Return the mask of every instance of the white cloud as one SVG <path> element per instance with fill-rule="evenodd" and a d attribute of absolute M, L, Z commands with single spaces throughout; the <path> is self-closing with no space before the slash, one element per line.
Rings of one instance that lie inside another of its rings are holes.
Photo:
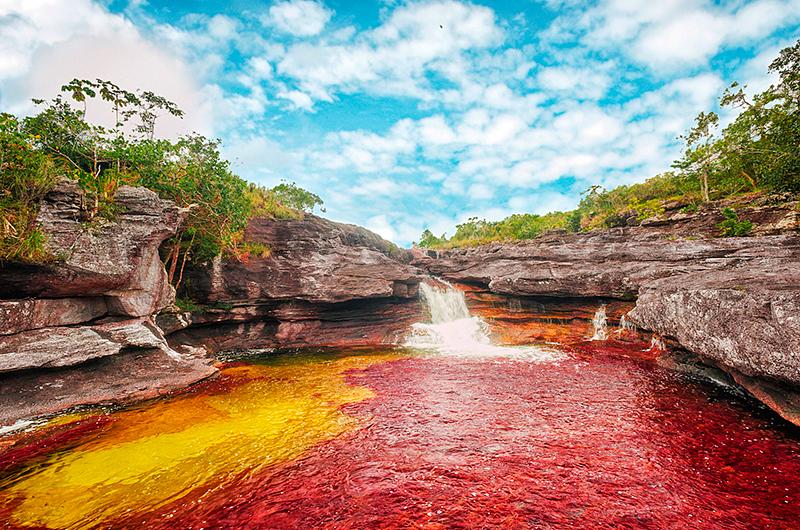
<path fill-rule="evenodd" d="M 215 15 L 209 19 L 207 26 L 209 34 L 212 37 L 219 40 L 228 40 L 234 37 L 239 26 L 238 20 L 222 15 Z"/>
<path fill-rule="evenodd" d="M 292 171 L 300 161 L 296 154 L 288 150 L 279 142 L 273 139 L 261 136 L 249 137 L 241 137 L 235 136 L 228 139 L 223 146 L 224 155 L 230 161 L 234 171 L 249 179 L 258 180 L 265 180 L 270 183 L 274 183 Z"/>
<path fill-rule="evenodd" d="M 136 32 L 132 24 L 121 17 L 111 15 L 104 9 L 90 0 L 75 0 L 69 3 L 58 0 L 5 0 L 0 5 L 0 79 L 22 75 L 31 67 L 32 53 L 41 46 L 48 46 L 67 41 L 74 37 L 87 34 L 102 35 L 110 37 L 116 35 L 125 36 Z"/>
<path fill-rule="evenodd" d="M 717 3 L 706 0 L 602 0 L 587 10 L 567 10 L 565 15 L 557 19 L 549 31 L 549 38 L 554 42 L 573 39 L 579 40 L 592 49 L 626 49 L 632 59 L 661 71 L 672 71 L 702 64 L 726 47 L 735 47 L 765 36 L 780 28 L 790 27 L 800 21 L 800 0 L 757 0 L 750 2 L 735 2 Z"/>
<path fill-rule="evenodd" d="M 208 114 L 194 109 L 208 110 L 202 87 L 184 61 L 145 39 L 133 25 L 121 16 L 112 14 L 93 2 L 78 0 L 69 3 L 52 0 L 38 1 L 4 2 L 0 8 L 0 31 L 3 35 L 0 56 L 5 57 L 5 61 L 0 60 L 0 90 L 3 105 L 7 111 L 23 114 L 31 111 L 30 97 L 50 98 L 57 93 L 61 85 L 76 77 L 89 79 L 100 78 L 111 80 L 123 87 L 151 90 L 173 100 L 183 109 L 192 110 L 183 121 L 164 116 L 157 124 L 158 133 L 169 136 L 192 130 L 211 132 L 211 118 Z M 108 126 L 113 122 L 110 114 L 91 108 L 92 118 Z"/>
<path fill-rule="evenodd" d="M 610 77 L 601 69 L 576 68 L 567 66 L 546 67 L 538 72 L 537 78 L 538 84 L 544 89 L 556 92 L 559 97 L 565 93 L 573 97 L 584 99 L 600 99 L 607 91 L 611 83 Z"/>
<path fill-rule="evenodd" d="M 431 99 L 429 83 L 424 74 L 433 70 L 453 80 L 463 74 L 458 68 L 460 55 L 468 50 L 490 47 L 500 42 L 503 35 L 495 20 L 493 11 L 485 7 L 466 4 L 452 0 L 440 0 L 410 4 L 396 8 L 378 28 L 356 35 L 351 43 L 300 43 L 290 46 L 278 63 L 279 73 L 296 81 L 299 89 L 317 99 L 331 101 L 333 92 L 358 90 L 379 94 L 402 95 L 424 99 Z"/>
<path fill-rule="evenodd" d="M 284 32 L 299 37 L 308 37 L 320 34 L 332 16 L 332 12 L 321 3 L 309 0 L 289 0 L 278 2 L 271 6 L 268 12 L 268 16 L 263 19 L 265 23 L 271 25 Z"/>
<path fill-rule="evenodd" d="M 309 111 L 313 109 L 313 100 L 306 94 L 297 90 L 290 90 L 292 91 L 278 92 L 277 97 L 290 101 L 296 109 L 297 108 Z"/>
<path fill-rule="evenodd" d="M 378 215 L 368 219 L 366 223 L 366 227 L 384 238 L 388 240 L 397 240 L 397 232 L 394 228 L 386 215 Z"/>
<path fill-rule="evenodd" d="M 696 10 L 669 19 L 645 31 L 635 44 L 632 51 L 634 57 L 641 62 L 661 67 L 673 68 L 685 64 L 699 64 L 717 52 L 725 38 L 726 26 L 731 22 L 709 11 Z"/>

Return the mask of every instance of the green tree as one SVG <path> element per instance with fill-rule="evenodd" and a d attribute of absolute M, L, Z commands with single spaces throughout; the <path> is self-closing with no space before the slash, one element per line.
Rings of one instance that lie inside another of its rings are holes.
<path fill-rule="evenodd" d="M 676 163 L 676 167 L 699 175 L 702 197 L 705 202 L 710 201 L 709 182 L 709 174 L 714 163 L 720 155 L 718 147 L 714 141 L 714 136 L 719 124 L 719 119 L 717 114 L 713 112 L 702 112 L 696 117 L 694 127 L 685 135 L 681 136 L 686 145 L 683 158 Z"/>
<path fill-rule="evenodd" d="M 278 201 L 285 205 L 298 210 L 306 212 L 312 212 L 315 207 L 324 205 L 322 199 L 317 195 L 302 188 L 291 182 L 283 182 L 269 190 L 274 194 Z M 326 211 L 322 207 L 321 211 Z"/>

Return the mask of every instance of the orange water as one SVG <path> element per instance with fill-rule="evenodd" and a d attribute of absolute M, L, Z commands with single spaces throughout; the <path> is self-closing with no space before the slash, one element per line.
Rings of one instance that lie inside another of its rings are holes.
<path fill-rule="evenodd" d="M 355 427 L 357 421 L 340 411 L 341 405 L 363 400 L 373 395 L 369 389 L 346 384 L 343 373 L 395 358 L 390 354 L 368 355 L 359 355 L 323 361 L 268 365 L 258 364 L 231 367 L 224 370 L 221 380 L 209 385 L 207 390 L 153 403 L 113 414 L 113 422 L 106 428 L 81 441 L 79 446 L 69 451 L 52 454 L 45 461 L 21 474 L 0 480 L 0 502 L 10 509 L 10 523 L 23 527 L 82 528 L 155 509 L 205 485 L 222 486 L 275 463 L 294 459 L 311 447 Z"/>

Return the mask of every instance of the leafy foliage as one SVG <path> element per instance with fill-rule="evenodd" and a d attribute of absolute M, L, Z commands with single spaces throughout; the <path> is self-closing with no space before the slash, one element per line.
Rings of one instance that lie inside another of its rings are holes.
<path fill-rule="evenodd" d="M 722 237 L 740 237 L 749 234 L 753 226 L 752 222 L 748 220 L 739 220 L 737 213 L 732 208 L 725 208 L 721 211 L 725 219 L 717 226 L 722 230 Z"/>
<path fill-rule="evenodd" d="M 297 186 L 296 184 L 289 182 L 283 182 L 271 189 L 271 190 L 278 202 L 296 210 L 307 212 L 311 212 L 316 206 L 320 206 L 324 203 L 321 198 L 315 194 Z"/>
<path fill-rule="evenodd" d="M 44 236 L 35 224 L 39 201 L 57 180 L 57 172 L 52 159 L 35 147 L 37 138 L 25 132 L 20 122 L 14 116 L 7 114 L 0 114 L 0 261 L 15 259 L 26 261 L 44 261 L 48 258 L 44 248 Z"/>
<path fill-rule="evenodd" d="M 187 261 L 203 261 L 222 254 L 242 259 L 250 255 L 268 255 L 268 249 L 250 246 L 243 240 L 247 221 L 254 216 L 267 216 L 279 219 L 297 219 L 323 202 L 319 197 L 291 183 L 283 183 L 271 189 L 249 184 L 231 172 L 229 164 L 220 154 L 220 142 L 193 133 L 173 141 L 155 137 L 157 119 L 164 114 L 182 118 L 183 112 L 174 103 L 152 92 L 127 91 L 108 81 L 75 79 L 62 87 L 62 93 L 49 102 L 34 100 L 42 109 L 39 113 L 21 121 L 12 115 L 0 115 L 0 219 L 2 226 L 0 245 L 0 260 L 44 261 L 44 238 L 35 223 L 39 201 L 60 177 L 76 179 L 88 198 L 83 213 L 88 222 L 96 216 L 114 217 L 113 197 L 121 184 L 144 186 L 190 210 L 181 231 L 168 244 L 165 258 L 171 281 L 179 285 Z M 110 130 L 86 121 L 86 102 L 96 98 L 106 102 L 114 116 L 114 126 Z"/>
<path fill-rule="evenodd" d="M 637 224 L 647 218 L 661 215 L 670 200 L 683 205 L 683 212 L 695 212 L 700 204 L 754 191 L 800 192 L 800 41 L 784 49 L 768 68 L 778 76 L 778 82 L 750 99 L 744 88 L 735 82 L 724 92 L 720 100 L 721 107 L 739 110 L 737 117 L 720 132 L 718 115 L 713 112 L 701 112 L 690 130 L 681 137 L 685 145 L 682 157 L 673 164 L 674 171 L 666 172 L 639 183 L 607 190 L 594 186 L 585 191 L 576 210 L 564 213 L 557 212 L 543 216 L 515 215 L 498 222 L 489 222 L 473 218 L 458 226 L 453 237 L 436 237 L 427 230 L 423 233 L 419 246 L 441 248 L 480 244 L 496 240 L 530 239 L 554 228 L 575 232 Z M 742 235 L 750 231 L 746 221 L 740 221 L 735 217 L 726 217 L 724 231 L 726 235 Z"/>

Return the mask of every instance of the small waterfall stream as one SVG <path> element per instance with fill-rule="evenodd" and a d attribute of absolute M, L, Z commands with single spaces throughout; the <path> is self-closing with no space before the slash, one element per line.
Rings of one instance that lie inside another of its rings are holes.
<path fill-rule="evenodd" d="M 606 305 L 602 304 L 597 310 L 593 318 L 593 334 L 590 340 L 597 341 L 602 341 L 607 340 L 609 336 L 606 309 Z"/>
<path fill-rule="evenodd" d="M 431 322 L 414 324 L 405 345 L 411 348 L 435 351 L 439 355 L 470 357 L 507 357 L 538 361 L 548 361 L 562 358 L 562 353 L 533 346 L 519 347 L 494 345 L 491 340 L 489 326 L 483 319 L 470 313 L 466 303 L 464 293 L 441 280 L 437 280 L 444 286 L 440 288 L 427 283 L 420 284 L 421 299 L 426 304 Z"/>

